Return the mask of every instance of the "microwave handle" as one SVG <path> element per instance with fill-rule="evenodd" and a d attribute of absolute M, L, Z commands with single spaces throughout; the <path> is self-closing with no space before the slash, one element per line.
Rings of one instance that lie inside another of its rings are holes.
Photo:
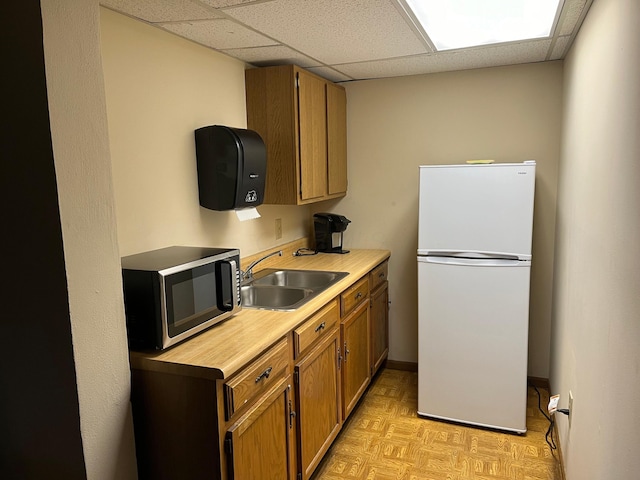
<path fill-rule="evenodd" d="M 220 276 L 218 283 L 217 307 L 222 311 L 232 311 L 235 307 L 235 300 L 238 296 L 238 283 L 237 278 L 238 266 L 236 260 L 221 260 L 219 263 L 219 269 L 218 271 Z M 227 280 L 231 286 L 231 298 L 224 298 L 223 292 L 226 290 L 222 286 Z M 221 278 L 224 270 L 221 264 L 229 265 L 228 271 L 229 275 L 229 279 Z"/>

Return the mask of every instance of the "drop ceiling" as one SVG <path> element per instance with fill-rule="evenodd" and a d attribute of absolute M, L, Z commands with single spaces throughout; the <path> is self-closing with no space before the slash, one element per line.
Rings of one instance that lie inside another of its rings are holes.
<path fill-rule="evenodd" d="M 402 76 L 556 60 L 564 58 L 593 0 L 564 0 L 562 9 L 550 38 L 437 52 L 429 39 L 414 23 L 399 0 L 102 0 L 101 5 L 243 61 L 254 66 L 296 64 L 335 82 Z"/>

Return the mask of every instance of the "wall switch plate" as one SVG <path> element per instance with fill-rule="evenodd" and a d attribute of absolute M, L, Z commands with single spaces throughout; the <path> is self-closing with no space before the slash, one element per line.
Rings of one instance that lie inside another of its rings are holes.
<path fill-rule="evenodd" d="M 573 415 L 573 402 L 574 398 L 571 390 L 569 390 L 569 394 L 568 407 L 569 412 L 568 419 L 569 427 L 571 427 L 571 423 Z"/>
<path fill-rule="evenodd" d="M 275 236 L 276 240 L 282 238 L 282 220 L 281 218 L 277 218 L 276 220 L 275 218 Z"/>

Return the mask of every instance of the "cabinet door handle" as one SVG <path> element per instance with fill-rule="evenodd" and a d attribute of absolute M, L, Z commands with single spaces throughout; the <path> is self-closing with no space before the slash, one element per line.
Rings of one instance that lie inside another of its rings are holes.
<path fill-rule="evenodd" d="M 326 324 L 326 322 L 323 322 L 317 326 L 314 331 L 317 332 L 325 328 Z"/>
<path fill-rule="evenodd" d="M 289 400 L 289 428 L 291 429 L 293 426 L 293 422 L 296 416 L 296 412 L 293 409 L 291 400 Z"/>
<path fill-rule="evenodd" d="M 347 361 L 347 356 L 350 352 L 349 348 L 348 350 L 347 348 L 347 344 L 345 341 L 344 346 L 344 363 L 348 362 Z"/>
<path fill-rule="evenodd" d="M 255 383 L 259 383 L 263 378 L 268 378 L 272 370 L 272 367 L 269 367 L 255 379 Z"/>

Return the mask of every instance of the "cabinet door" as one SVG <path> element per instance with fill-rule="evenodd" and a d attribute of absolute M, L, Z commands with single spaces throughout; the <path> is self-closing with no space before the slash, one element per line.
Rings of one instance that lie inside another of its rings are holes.
<path fill-rule="evenodd" d="M 229 429 L 226 435 L 229 473 L 228 479 L 245 480 L 261 480 L 265 479 L 282 480 L 290 480 L 292 471 L 290 431 L 291 426 L 290 376 L 282 381 L 264 397 Z"/>
<path fill-rule="evenodd" d="M 339 365 L 339 330 L 335 328 L 333 334 L 329 335 L 295 366 L 296 377 L 296 391 L 298 446 L 298 469 L 304 480 L 309 478 L 339 432 L 341 427 L 340 388 Z"/>
<path fill-rule="evenodd" d="M 297 72 L 298 84 L 299 141 L 300 165 L 300 190 L 301 200 L 307 200 L 326 196 L 327 186 L 327 147 L 326 114 L 326 98 L 325 83 L 322 79 L 301 70 Z"/>
<path fill-rule="evenodd" d="M 377 288 L 371 295 L 371 308 L 370 312 L 371 324 L 371 359 L 372 375 L 375 374 L 388 355 L 388 347 L 389 343 L 388 336 L 388 282 L 385 281 L 382 285 Z"/>
<path fill-rule="evenodd" d="M 326 84 L 327 93 L 327 141 L 328 195 L 334 195 L 345 194 L 347 190 L 347 157 L 346 92 L 343 87 L 329 83 Z"/>
<path fill-rule="evenodd" d="M 369 301 L 364 301 L 342 322 L 341 329 L 343 352 L 342 384 L 343 388 L 343 420 L 347 418 L 370 382 L 370 363 L 369 356 L 370 352 L 369 311 Z"/>

